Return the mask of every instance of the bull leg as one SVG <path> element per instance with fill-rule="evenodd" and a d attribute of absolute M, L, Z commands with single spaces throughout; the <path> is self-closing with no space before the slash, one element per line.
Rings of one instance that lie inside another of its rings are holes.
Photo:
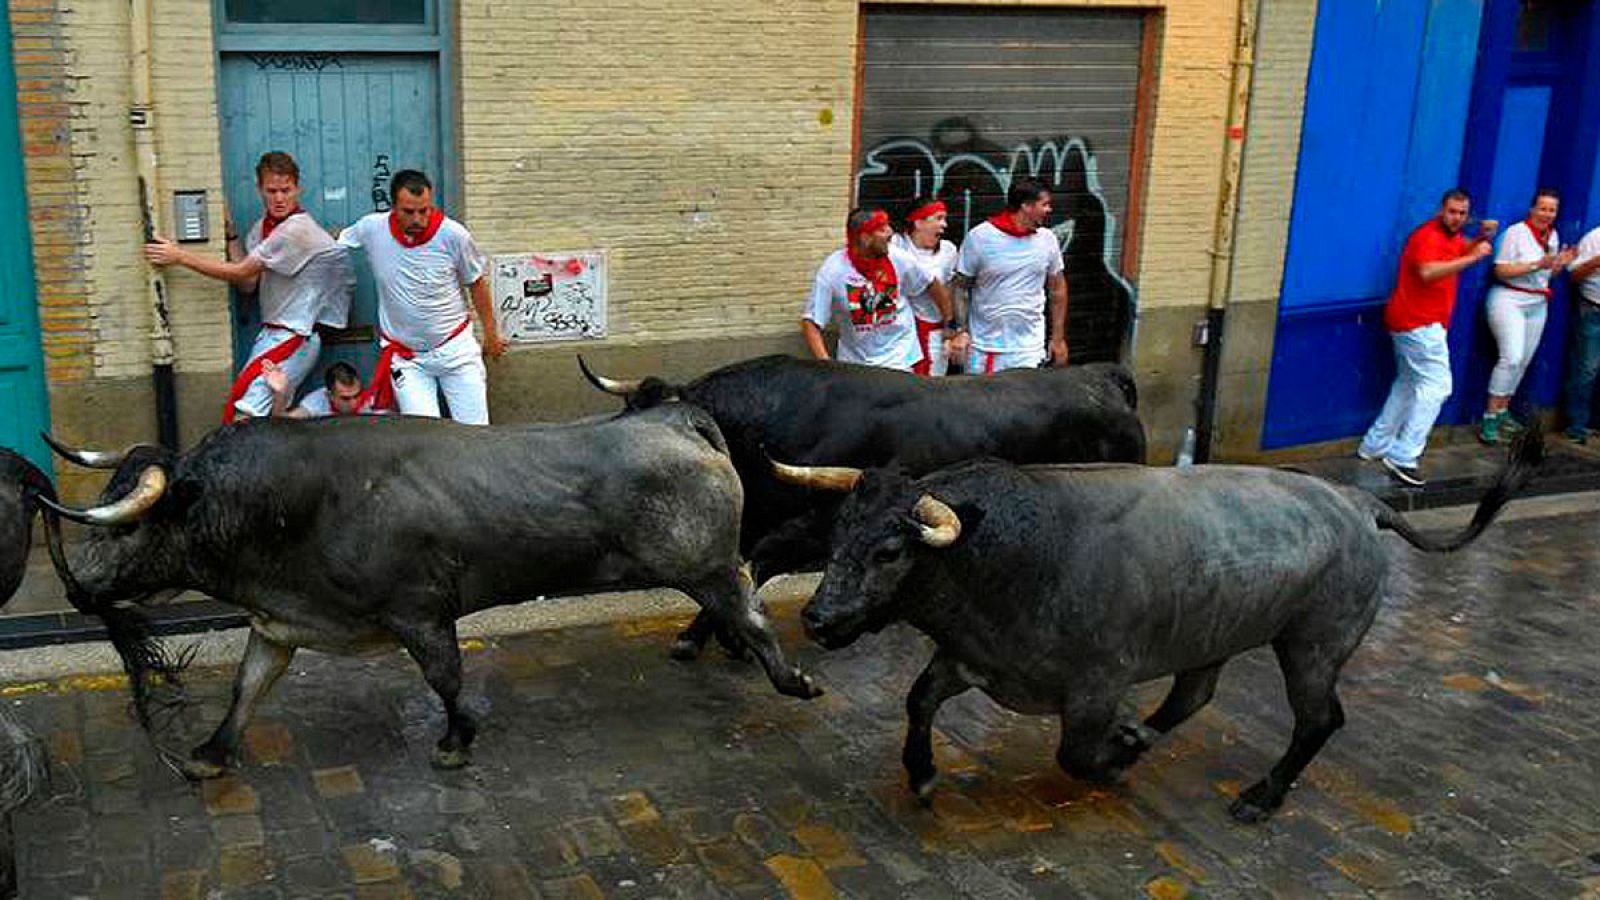
<path fill-rule="evenodd" d="M 710 615 L 718 628 L 727 628 L 752 649 L 774 687 L 782 694 L 807 699 L 822 695 L 822 691 L 797 667 L 790 665 L 769 627 L 755 595 L 753 584 L 747 572 L 736 570 L 730 578 L 683 588 Z"/>
<path fill-rule="evenodd" d="M 1125 747 L 1124 758 L 1116 761 L 1123 769 L 1129 766 L 1153 746 L 1157 739 L 1185 721 L 1210 701 L 1214 694 L 1223 663 L 1178 673 L 1170 690 L 1160 707 L 1141 723 L 1125 723 L 1119 726 L 1118 741 Z"/>
<path fill-rule="evenodd" d="M 1295 723 L 1288 750 L 1264 778 L 1243 791 L 1230 806 L 1232 817 L 1243 822 L 1259 822 L 1269 817 L 1282 803 L 1285 795 L 1304 768 L 1345 720 L 1336 691 L 1337 674 L 1348 652 L 1329 657 L 1324 647 L 1295 645 L 1280 637 L 1274 644 L 1284 676 Z"/>
<path fill-rule="evenodd" d="M 832 518 L 814 511 L 786 521 L 756 543 L 748 555 L 752 578 L 757 589 L 767 581 L 778 575 L 796 571 L 826 558 L 827 527 Z M 717 627 L 717 621 L 703 610 L 686 629 L 677 636 L 671 651 L 672 658 L 682 661 L 697 659 L 706 641 L 714 632 L 721 646 L 734 658 L 747 658 L 748 650 L 734 629 Z"/>
<path fill-rule="evenodd" d="M 425 680 L 441 699 L 446 715 L 446 732 L 436 746 L 431 759 L 432 764 L 438 769 L 454 769 L 464 767 L 470 760 L 469 749 L 477 730 L 475 720 L 458 705 L 462 682 L 462 663 L 454 621 L 448 619 L 442 622 L 410 623 L 389 623 L 390 628 L 422 670 Z"/>
<path fill-rule="evenodd" d="M 186 775 L 196 779 L 217 777 L 236 762 L 242 734 L 256 706 L 286 669 L 295 651 L 293 646 L 273 641 L 252 628 L 249 634 L 244 656 L 236 672 L 231 705 L 226 717 L 207 741 L 193 749 L 190 759 L 182 764 Z"/>
<path fill-rule="evenodd" d="M 912 687 L 906 699 L 908 729 L 902 756 L 911 789 L 924 804 L 930 801 L 937 773 L 932 750 L 932 727 L 937 710 L 945 701 L 966 691 L 973 685 L 960 675 L 958 665 L 942 651 L 937 650 Z"/>
<path fill-rule="evenodd" d="M 1075 778 L 1096 783 L 1113 783 L 1137 757 L 1122 738 L 1123 729 L 1115 724 L 1124 689 L 1097 688 L 1086 689 L 1069 700 L 1061 713 L 1061 738 L 1057 754 L 1058 765 Z"/>

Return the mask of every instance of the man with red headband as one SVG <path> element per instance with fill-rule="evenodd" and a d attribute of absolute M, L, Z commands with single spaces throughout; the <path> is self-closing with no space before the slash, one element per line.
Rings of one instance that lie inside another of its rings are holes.
<path fill-rule="evenodd" d="M 958 256 L 957 246 L 942 237 L 947 227 L 948 214 L 945 202 L 926 196 L 917 196 L 909 204 L 891 245 L 912 257 L 939 282 L 948 287 L 954 275 Z M 923 359 L 912 370 L 919 375 L 940 376 L 947 374 L 949 358 L 963 359 L 967 348 L 965 336 L 953 309 L 941 309 L 928 291 L 917 294 L 905 293 L 914 317 L 916 333 Z"/>
<path fill-rule="evenodd" d="M 236 416 L 268 416 L 273 408 L 273 393 L 263 376 L 263 364 L 270 362 L 280 367 L 292 390 L 314 369 L 321 347 L 315 325 L 344 328 L 355 283 L 346 254 L 300 204 L 301 189 L 297 164 L 290 154 L 275 151 L 264 154 L 256 166 L 256 181 L 265 214 L 247 232 L 242 249 L 230 222 L 225 226 L 226 262 L 187 251 L 172 241 L 158 237 L 144 247 L 146 259 L 159 266 L 177 264 L 207 276 L 232 283 L 242 293 L 257 293 L 262 322 L 247 362 L 234 381 L 223 415 L 224 422 L 233 422 Z"/>
<path fill-rule="evenodd" d="M 987 374 L 1013 368 L 1036 367 L 1048 357 L 1054 366 L 1067 365 L 1066 316 L 1068 297 L 1061 246 L 1054 233 L 1045 227 L 1053 208 L 1050 191 L 1037 181 L 1027 177 L 1015 179 L 1008 188 L 1006 209 L 971 230 L 963 241 L 957 266 L 958 282 L 969 285 L 968 327 L 972 346 L 967 372 Z M 1049 293 L 1050 339 L 1046 348 L 1045 295 Z"/>
<path fill-rule="evenodd" d="M 371 406 L 381 410 L 396 406 L 402 414 L 439 417 L 441 390 L 454 420 L 469 424 L 488 424 L 484 354 L 496 359 L 507 349 L 493 315 L 486 275 L 489 264 L 466 228 L 433 205 L 432 184 L 421 171 L 401 170 L 391 179 L 392 210 L 365 216 L 341 233 L 338 242 L 347 247 L 365 249 L 378 291 L 380 354 L 373 378 Z M 470 295 L 484 332 L 484 347 L 474 335 L 463 287 Z"/>
<path fill-rule="evenodd" d="M 847 245 L 829 256 L 816 272 L 813 291 L 802 320 L 802 334 L 811 353 L 818 359 L 830 359 L 822 331 L 836 315 L 839 319 L 838 360 L 910 371 L 923 357 L 916 338 L 915 325 L 905 296 L 927 292 L 944 316 L 949 316 L 950 296 L 942 283 L 910 256 L 889 245 L 893 232 L 887 214 L 880 210 L 855 209 L 847 216 Z"/>

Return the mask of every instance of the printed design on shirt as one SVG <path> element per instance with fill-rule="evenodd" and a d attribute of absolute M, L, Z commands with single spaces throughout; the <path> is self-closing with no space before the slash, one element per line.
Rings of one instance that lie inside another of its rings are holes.
<path fill-rule="evenodd" d="M 881 291 L 875 290 L 871 284 L 847 285 L 846 304 L 852 325 L 859 330 L 867 330 L 896 321 L 899 308 L 899 296 L 898 285 L 890 285 Z"/>

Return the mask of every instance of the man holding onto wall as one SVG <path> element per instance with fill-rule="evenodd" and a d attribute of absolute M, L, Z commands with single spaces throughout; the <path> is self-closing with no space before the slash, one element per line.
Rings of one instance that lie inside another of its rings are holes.
<path fill-rule="evenodd" d="M 942 283 L 911 256 L 890 244 L 893 231 L 887 214 L 881 210 L 854 209 L 847 216 L 846 245 L 826 258 L 816 273 L 813 290 L 801 322 L 802 333 L 809 350 L 817 359 L 830 359 L 822 331 L 836 315 L 840 318 L 838 360 L 909 371 L 924 357 L 917 341 L 914 321 L 906 296 L 927 293 L 945 320 L 950 319 L 950 295 Z"/>
<path fill-rule="evenodd" d="M 1417 465 L 1443 403 L 1453 390 L 1446 332 L 1456 297 L 1459 273 L 1490 255 L 1497 222 L 1485 220 L 1478 237 L 1470 242 L 1461 232 L 1470 211 L 1470 196 L 1458 188 L 1444 194 L 1434 217 L 1411 233 L 1402 252 L 1396 284 L 1383 314 L 1394 345 L 1397 375 L 1381 413 L 1365 435 L 1356 453 L 1364 460 L 1379 460 L 1392 477 L 1407 485 L 1424 486 L 1425 480 Z"/>
<path fill-rule="evenodd" d="M 1574 331 L 1574 348 L 1568 371 L 1566 389 L 1566 437 L 1580 445 L 1587 442 L 1596 377 L 1600 372 L 1600 227 L 1596 227 L 1583 236 L 1576 248 L 1576 255 L 1568 267 L 1570 279 L 1577 287 L 1577 314 Z"/>
<path fill-rule="evenodd" d="M 1008 189 L 1006 209 L 969 231 L 961 246 L 957 270 L 958 283 L 969 285 L 968 322 L 971 350 L 967 371 L 973 374 L 989 374 L 1007 369 L 1037 367 L 1048 357 L 1051 365 L 1064 367 L 1068 361 L 1066 334 L 1067 288 L 1062 251 L 1056 235 L 1045 227 L 1053 208 L 1050 191 L 1034 179 L 1025 177 L 1014 180 Z M 1046 348 L 1045 296 L 1048 294 L 1049 344 Z"/>
<path fill-rule="evenodd" d="M 234 381 L 222 418 L 231 423 L 237 415 L 266 416 L 271 412 L 274 395 L 262 375 L 265 362 L 278 364 L 293 390 L 315 366 L 322 345 L 314 326 L 345 327 L 355 282 L 345 252 L 300 204 L 301 190 L 298 165 L 290 154 L 273 150 L 261 156 L 256 168 L 256 184 L 263 203 L 264 216 L 250 227 L 242 246 L 230 223 L 225 226 L 226 260 L 221 261 L 189 251 L 161 236 L 144 246 L 145 258 L 157 266 L 180 265 L 206 276 L 229 282 L 241 292 L 257 294 L 262 320 L 247 363 Z"/>
<path fill-rule="evenodd" d="M 395 406 L 403 414 L 439 417 L 439 392 L 443 391 L 452 419 L 469 424 L 488 424 L 484 354 L 498 359 L 508 344 L 499 334 L 486 278 L 488 263 L 467 229 L 434 206 L 432 184 L 422 172 L 402 169 L 391 179 L 392 210 L 365 216 L 339 234 L 340 245 L 364 249 L 377 286 L 380 352 L 373 378 L 373 404 L 382 410 Z M 465 287 L 485 333 L 483 347 L 470 328 L 472 318 L 462 292 Z"/>

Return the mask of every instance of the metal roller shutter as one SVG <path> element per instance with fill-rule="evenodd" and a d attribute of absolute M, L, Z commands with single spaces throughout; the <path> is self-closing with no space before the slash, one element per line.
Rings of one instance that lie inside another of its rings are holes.
<path fill-rule="evenodd" d="M 966 231 L 1003 208 L 1006 189 L 1014 175 L 1034 175 L 1053 189 L 1055 213 L 1051 225 L 1063 242 L 1069 285 L 1069 341 L 1073 362 L 1119 359 L 1131 320 L 1133 289 L 1119 274 L 1123 223 L 1128 209 L 1145 13 L 1075 9 L 1003 10 L 992 8 L 866 7 L 856 190 L 859 205 L 884 207 L 894 215 L 917 193 L 937 192 L 951 206 L 948 238 L 959 244 Z"/>

